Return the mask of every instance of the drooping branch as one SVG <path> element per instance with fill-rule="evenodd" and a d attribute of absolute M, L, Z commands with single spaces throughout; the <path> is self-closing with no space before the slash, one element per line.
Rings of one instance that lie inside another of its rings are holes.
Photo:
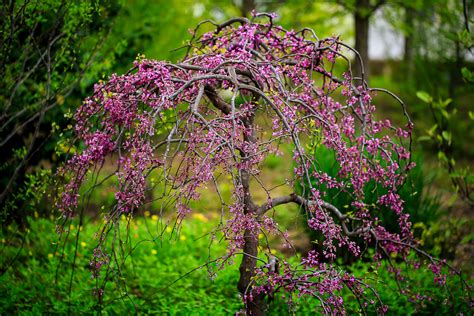
<path fill-rule="evenodd" d="M 371 231 L 369 226 L 364 227 L 360 227 L 352 231 L 348 229 L 347 224 L 348 220 L 359 220 L 356 218 L 350 218 L 342 213 L 338 208 L 331 204 L 327 202 L 320 200 L 316 201 L 312 201 L 304 198 L 294 193 L 287 196 L 283 196 L 274 198 L 270 201 L 258 207 L 257 214 L 260 217 L 264 215 L 267 211 L 279 205 L 291 203 L 295 203 L 305 208 L 306 211 L 310 213 L 311 212 L 310 207 L 320 207 L 330 211 L 332 215 L 336 217 L 339 221 L 345 235 L 349 237 L 361 236 Z"/>
<path fill-rule="evenodd" d="M 225 114 L 230 114 L 231 112 L 231 106 L 220 97 L 217 92 L 212 86 L 208 85 L 206 85 L 204 89 L 206 95 L 215 107 L 222 111 Z"/>

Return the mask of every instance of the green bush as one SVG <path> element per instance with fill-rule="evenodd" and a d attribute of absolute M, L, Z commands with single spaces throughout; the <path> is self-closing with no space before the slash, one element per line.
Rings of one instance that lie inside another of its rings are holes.
<path fill-rule="evenodd" d="M 398 193 L 404 201 L 404 211 L 410 215 L 410 218 L 413 223 L 424 223 L 427 225 L 437 220 L 441 214 L 439 210 L 439 200 L 428 195 L 426 184 L 429 182 L 429 178 L 423 170 L 423 161 L 420 155 L 415 155 L 414 160 L 417 165 L 410 173 L 404 185 L 399 189 Z M 379 219 L 383 222 L 385 227 L 391 231 L 399 231 L 399 227 L 394 212 L 387 207 L 378 205 L 378 197 L 387 191 L 380 186 L 368 184 L 364 189 L 365 197 L 365 201 L 368 206 L 377 205 L 381 211 L 378 214 Z M 319 185 L 316 181 L 312 181 L 312 185 L 320 191 L 323 196 L 325 193 L 325 200 L 338 208 L 346 212 L 351 210 L 352 197 L 348 194 L 336 188 L 328 188 L 324 185 Z M 337 163 L 333 152 L 322 146 L 315 148 L 314 155 L 318 156 L 319 165 L 318 166 L 319 170 L 326 173 L 330 176 L 335 177 L 340 169 Z M 309 189 L 303 188 L 299 183 L 295 190 L 300 194 L 308 194 Z M 312 237 L 319 237 L 313 233 Z"/>

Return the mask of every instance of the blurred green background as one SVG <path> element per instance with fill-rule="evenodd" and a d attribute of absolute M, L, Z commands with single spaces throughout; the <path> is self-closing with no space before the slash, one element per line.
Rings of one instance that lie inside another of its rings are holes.
<path fill-rule="evenodd" d="M 55 169 L 68 158 L 64 153 L 71 136 L 72 113 L 91 92 L 95 83 L 113 73 L 125 73 L 139 54 L 148 58 L 177 61 L 185 55 L 184 46 L 191 37 L 190 32 L 200 20 L 211 19 L 219 22 L 234 16 L 249 16 L 252 10 L 278 13 L 277 23 L 289 29 L 312 27 L 320 38 L 337 35 L 360 51 L 369 72 L 369 86 L 389 89 L 403 100 L 415 124 L 413 150 L 417 166 L 402 194 L 414 225 L 415 234 L 427 251 L 447 259 L 471 279 L 474 248 L 473 216 L 474 106 L 473 4 L 469 1 L 439 0 L 394 1 L 348 0 L 320 1 L 298 0 L 232 0 L 88 1 L 43 0 L 39 1 L 4 1 L 1 6 L 0 23 L 0 149 L 2 153 L 0 160 L 0 220 L 2 224 L 0 260 L 0 314 L 87 313 L 104 312 L 110 314 L 133 313 L 206 314 L 233 314 L 242 307 L 237 292 L 238 267 L 236 263 L 222 270 L 205 262 L 225 252 L 225 243 L 216 243 L 209 254 L 209 233 L 219 222 L 220 207 L 210 193 L 203 192 L 202 201 L 193 206 L 196 212 L 186 220 L 180 234 L 165 228 L 155 205 L 147 205 L 130 218 L 131 232 L 130 243 L 135 249 L 121 275 L 111 276 L 103 301 L 99 303 L 92 293 L 96 280 L 91 279 L 88 267 L 94 245 L 91 237 L 101 225 L 101 206 L 109 204 L 115 197 L 107 185 L 93 193 L 91 206 L 82 222 L 72 222 L 69 231 L 71 238 L 61 242 L 55 231 L 59 216 L 51 207 L 56 186 Z M 432 276 L 425 270 L 412 273 L 412 285 L 433 298 L 412 303 L 409 297 L 400 295 L 396 285 L 383 270 L 364 262 L 353 263 L 342 261 L 356 275 L 379 271 L 371 282 L 380 287 L 380 294 L 394 314 L 448 314 L 465 311 L 467 307 L 455 299 L 460 287 L 454 283 L 444 288 L 434 287 Z M 314 246 L 315 236 L 304 230 L 302 216 L 294 208 L 278 218 L 292 237 L 297 236 L 295 260 Z M 276 184 L 290 174 L 293 168 L 284 157 L 270 156 L 264 161 L 263 170 L 272 175 Z M 389 96 L 381 94 L 373 98 L 381 116 L 403 123 L 401 107 Z M 318 301 L 294 299 L 299 303 L 291 310 L 304 314 L 317 309 Z M 271 309 L 272 314 L 290 314 L 287 304 L 277 297 Z M 335 172 L 329 155 L 315 152 L 323 158 L 321 164 L 328 173 Z M 342 209 L 348 203 L 342 195 L 331 202 Z M 358 313 L 356 304 L 350 303 L 351 313 Z M 285 249 L 276 247 L 282 255 L 290 255 Z M 350 293 L 345 293 L 345 299 L 351 303 Z"/>

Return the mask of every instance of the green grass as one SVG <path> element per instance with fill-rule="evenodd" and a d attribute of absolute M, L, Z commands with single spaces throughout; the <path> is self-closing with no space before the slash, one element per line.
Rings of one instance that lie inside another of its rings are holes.
<path fill-rule="evenodd" d="M 198 217 L 184 223 L 179 236 L 166 231 L 162 238 L 156 238 L 159 221 L 149 218 L 139 218 L 131 224 L 131 234 L 132 244 L 136 247 L 122 271 L 127 285 L 126 289 L 117 287 L 112 277 L 108 281 L 103 300 L 103 304 L 99 307 L 97 298 L 92 295 L 97 280 L 91 278 L 91 273 L 88 267 L 94 245 L 93 236 L 97 228 L 97 223 L 89 223 L 79 235 L 78 251 L 70 296 L 69 290 L 75 241 L 72 237 L 64 248 L 65 257 L 60 265 L 61 251 L 56 249 L 57 236 L 53 222 L 45 219 L 30 220 L 31 226 L 16 261 L 0 279 L 0 313 L 24 313 L 28 314 L 49 313 L 89 313 L 99 310 L 112 314 L 138 311 L 137 313 L 204 314 L 211 310 L 216 314 L 233 313 L 242 306 L 236 288 L 238 277 L 236 264 L 223 270 L 217 270 L 215 265 L 210 267 L 218 274 L 214 281 L 210 280 L 206 267 L 196 270 L 186 277 L 178 280 L 181 276 L 206 263 L 208 252 L 209 238 L 201 238 L 212 225 L 206 225 L 207 218 Z M 21 241 L 9 238 L 5 234 L 2 238 L 2 258 L 11 258 L 20 249 Z M 216 244 L 212 254 L 224 253 L 225 244 Z M 70 230 L 73 237 L 77 232 L 77 225 L 73 225 Z M 2 259 L 2 268 L 9 261 Z M 145 239 L 150 241 L 138 243 Z"/>
<path fill-rule="evenodd" d="M 97 281 L 91 278 L 91 273 L 88 267 L 95 241 L 92 237 L 99 226 L 97 222 L 91 221 L 84 226 L 77 243 L 78 250 L 72 282 L 71 278 L 77 223 L 69 227 L 71 237 L 64 247 L 65 257 L 61 259 L 54 222 L 47 219 L 30 219 L 30 228 L 21 247 L 21 240 L 14 237 L 19 235 L 13 226 L 1 235 L 2 249 L 2 268 L 17 254 L 14 264 L 0 277 L 0 314 L 45 314 L 58 313 L 87 314 L 101 312 L 105 314 L 144 313 L 180 315 L 231 314 L 241 309 L 242 305 L 236 287 L 238 276 L 238 262 L 219 270 L 212 262 L 208 268 L 218 275 L 211 281 L 207 267 L 197 268 L 206 263 L 209 252 L 209 239 L 205 236 L 216 224 L 216 220 L 199 215 L 194 215 L 184 223 L 179 235 L 166 229 L 163 238 L 157 238 L 163 229 L 156 216 L 139 218 L 131 222 L 131 243 L 135 249 L 122 269 L 122 278 L 109 275 L 102 304 L 98 304 L 98 300 L 92 293 Z M 407 297 L 400 294 L 395 283 L 384 269 L 378 269 L 368 263 L 360 262 L 347 268 L 360 277 L 370 276 L 367 282 L 378 289 L 382 300 L 388 305 L 392 314 L 440 314 L 466 310 L 466 303 L 461 300 L 445 300 L 446 290 L 434 285 L 432 274 L 422 269 L 409 274 L 414 288 L 432 297 L 431 301 L 424 301 L 420 304 L 412 304 Z M 318 300 L 311 298 L 298 299 L 295 295 L 296 305 L 291 308 L 298 314 L 307 314 L 320 311 Z M 289 308 L 278 294 L 269 311 L 273 315 L 289 314 Z M 358 306 L 351 292 L 346 291 L 342 293 L 350 313 L 358 313 Z M 460 297 L 462 289 L 454 278 L 448 282 L 452 297 Z M 210 256 L 215 257 L 225 252 L 225 243 L 214 243 Z M 117 286 L 125 281 L 126 287 Z M 298 258 L 293 258 L 289 261 L 297 262 Z M 181 278 L 193 269 L 197 270 Z M 99 281 L 105 280 L 103 274 Z"/>

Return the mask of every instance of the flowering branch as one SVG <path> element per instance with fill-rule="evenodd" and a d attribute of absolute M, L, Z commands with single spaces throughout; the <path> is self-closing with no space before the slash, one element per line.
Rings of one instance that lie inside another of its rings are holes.
<path fill-rule="evenodd" d="M 338 208 L 331 204 L 327 202 L 321 200 L 315 201 L 310 201 L 294 193 L 290 195 L 274 198 L 270 201 L 260 206 L 257 211 L 257 215 L 260 217 L 264 215 L 267 211 L 279 205 L 291 203 L 295 203 L 302 206 L 306 209 L 310 209 L 314 207 L 319 207 L 323 208 L 327 210 L 340 221 L 344 234 L 349 237 L 363 236 L 369 232 L 370 232 L 370 227 L 361 227 L 355 230 L 351 231 L 347 228 L 347 222 L 349 218 L 341 212 Z M 350 219 L 356 219 L 355 217 Z"/>

